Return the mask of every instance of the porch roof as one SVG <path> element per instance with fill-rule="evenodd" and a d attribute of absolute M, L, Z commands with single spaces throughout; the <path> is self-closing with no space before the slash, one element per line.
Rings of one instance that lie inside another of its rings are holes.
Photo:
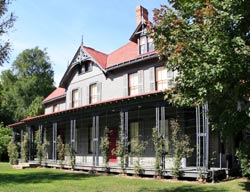
<path fill-rule="evenodd" d="M 39 116 L 28 117 L 24 119 L 19 122 L 9 125 L 7 126 L 14 127 L 18 125 L 24 124 L 24 123 L 29 121 L 43 118 L 55 115 L 66 114 L 64 113 L 70 112 L 77 111 L 77 110 L 86 108 L 99 106 L 105 104 L 110 104 L 115 102 L 124 101 L 132 99 L 142 98 L 148 96 L 148 97 L 154 95 L 158 95 L 162 94 L 163 96 L 164 92 L 162 91 L 152 91 L 154 92 L 150 92 L 136 95 L 123 97 L 114 99 L 106 100 L 101 102 L 90 104 L 84 105 L 77 107 L 60 111 L 47 114 L 37 115 Z"/>

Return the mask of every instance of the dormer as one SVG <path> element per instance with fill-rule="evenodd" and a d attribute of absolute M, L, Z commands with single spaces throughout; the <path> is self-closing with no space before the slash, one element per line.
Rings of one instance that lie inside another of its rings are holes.
<path fill-rule="evenodd" d="M 154 50 L 153 40 L 147 36 L 147 25 L 149 21 L 148 20 L 148 10 L 143 7 L 139 5 L 139 6 L 136 7 L 136 21 L 137 27 L 136 29 L 130 38 L 130 41 L 137 43 L 138 47 L 138 55 L 140 55 Z"/>

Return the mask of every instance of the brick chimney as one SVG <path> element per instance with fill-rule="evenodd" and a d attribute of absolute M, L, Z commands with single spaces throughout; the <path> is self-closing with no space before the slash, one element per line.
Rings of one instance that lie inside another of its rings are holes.
<path fill-rule="evenodd" d="M 148 21 L 148 10 L 143 7 L 140 5 L 139 4 L 136 8 L 136 22 L 137 26 L 139 25 L 142 20 L 145 24 L 146 21 Z"/>

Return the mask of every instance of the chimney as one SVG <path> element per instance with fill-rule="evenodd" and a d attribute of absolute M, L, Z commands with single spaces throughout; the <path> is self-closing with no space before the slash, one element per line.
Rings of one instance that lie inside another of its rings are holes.
<path fill-rule="evenodd" d="M 137 27 L 140 23 L 141 22 L 146 23 L 148 20 L 148 10 L 143 7 L 140 5 L 139 4 L 136 8 L 136 21 Z"/>

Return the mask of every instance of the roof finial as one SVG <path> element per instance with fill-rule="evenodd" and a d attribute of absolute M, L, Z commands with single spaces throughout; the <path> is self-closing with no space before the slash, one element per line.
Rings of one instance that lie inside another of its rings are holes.
<path fill-rule="evenodd" d="M 82 47 L 83 45 L 83 36 L 82 34 L 81 45 Z"/>

